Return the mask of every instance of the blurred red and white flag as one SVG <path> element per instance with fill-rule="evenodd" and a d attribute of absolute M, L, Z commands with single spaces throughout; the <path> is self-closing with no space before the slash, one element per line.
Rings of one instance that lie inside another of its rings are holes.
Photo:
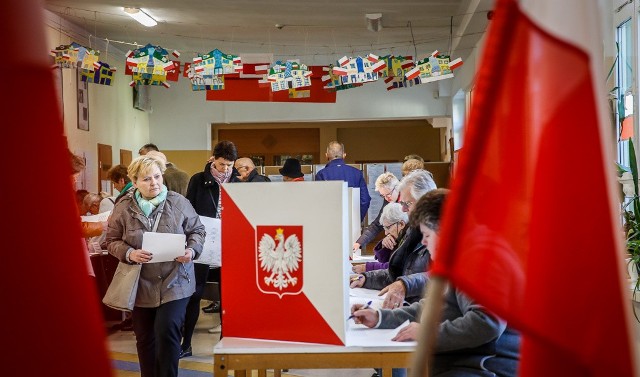
<path fill-rule="evenodd" d="M 465 142 L 441 225 L 440 242 L 432 273 L 449 277 L 453 283 L 523 333 L 519 376 L 634 376 L 636 369 L 632 342 L 631 301 L 623 270 L 622 230 L 617 215 L 612 128 L 607 116 L 600 19 L 608 10 L 598 10 L 596 1 L 572 0 L 498 0 L 477 78 Z"/>
<path fill-rule="evenodd" d="M 1 189 L 0 212 L 4 217 L 5 229 L 2 248 L 5 254 L 3 278 L 7 284 L 0 292 L 0 300 L 7 313 L 2 332 L 5 344 L 9 346 L 3 357 L 3 376 L 37 376 L 104 377 L 111 376 L 111 365 L 107 353 L 105 328 L 95 281 L 89 275 L 86 262 L 88 252 L 84 248 L 78 211 L 75 204 L 70 158 L 58 103 L 45 35 L 43 12 L 40 1 L 7 0 L 0 2 L 0 32 L 5 36 L 3 46 L 12 53 L 0 62 L 0 77 L 5 95 L 1 107 L 7 129 L 12 135 L 1 140 L 0 156 L 5 161 L 11 161 L 9 169 L 16 174 L 31 172 L 38 166 L 37 179 L 15 179 L 12 184 L 3 184 Z M 43 185 L 46 185 L 47 215 L 39 218 L 33 216 L 37 213 L 43 214 L 43 202 L 34 198 L 43 198 Z M 28 72 L 24 75 L 15 75 L 17 71 Z"/>

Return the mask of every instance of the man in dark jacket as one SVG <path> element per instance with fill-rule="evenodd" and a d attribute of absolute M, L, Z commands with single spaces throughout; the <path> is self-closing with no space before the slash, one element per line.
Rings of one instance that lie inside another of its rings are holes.
<path fill-rule="evenodd" d="M 267 177 L 259 174 L 252 160 L 246 157 L 243 157 L 236 160 L 235 164 L 235 168 L 239 174 L 239 179 L 244 182 L 268 182 L 272 181 Z"/>
<path fill-rule="evenodd" d="M 326 152 L 326 157 L 328 161 L 325 167 L 317 172 L 315 178 L 316 181 L 337 181 L 341 180 L 347 182 L 348 187 L 360 188 L 360 212 L 361 220 L 363 220 L 369 207 L 371 199 L 362 171 L 346 164 L 344 158 L 346 155 L 343 144 L 336 141 L 329 142 Z"/>

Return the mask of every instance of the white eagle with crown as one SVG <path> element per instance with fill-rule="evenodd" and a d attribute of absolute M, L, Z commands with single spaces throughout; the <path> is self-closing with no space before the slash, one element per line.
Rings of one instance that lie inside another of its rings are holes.
<path fill-rule="evenodd" d="M 290 286 L 296 286 L 298 278 L 291 276 L 291 272 L 296 271 L 302 258 L 301 253 L 301 245 L 299 239 L 295 234 L 291 235 L 285 239 L 284 230 L 280 228 L 276 230 L 275 240 L 269 235 L 265 233 L 260 240 L 258 250 L 258 255 L 261 267 L 265 272 L 270 273 L 270 276 L 264 277 L 264 281 L 267 286 L 270 285 L 281 290 Z"/>

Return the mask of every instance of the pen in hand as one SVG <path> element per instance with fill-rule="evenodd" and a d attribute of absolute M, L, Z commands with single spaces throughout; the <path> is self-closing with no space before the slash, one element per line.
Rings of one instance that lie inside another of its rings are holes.
<path fill-rule="evenodd" d="M 359 275 L 357 276 L 356 276 L 350 279 L 352 280 L 349 281 L 353 282 L 359 280 L 363 278 L 363 275 Z"/>
<path fill-rule="evenodd" d="M 365 304 L 365 305 L 358 309 L 359 310 L 364 310 L 369 308 L 372 303 L 372 301 L 370 301 Z M 348 317 L 348 321 L 350 319 L 352 319 L 356 316 L 354 315 L 353 314 Z"/>

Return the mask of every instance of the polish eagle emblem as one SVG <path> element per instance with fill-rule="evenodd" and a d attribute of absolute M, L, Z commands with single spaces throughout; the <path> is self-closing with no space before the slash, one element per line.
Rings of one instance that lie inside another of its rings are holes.
<path fill-rule="evenodd" d="M 273 239 L 268 233 L 264 233 L 259 242 L 258 249 L 258 257 L 260 267 L 265 274 L 262 277 L 264 284 L 280 291 L 289 290 L 298 284 L 298 278 L 291 275 L 299 269 L 302 258 L 302 250 L 301 243 L 296 234 L 292 234 L 285 238 L 284 229 L 278 228 Z"/>

